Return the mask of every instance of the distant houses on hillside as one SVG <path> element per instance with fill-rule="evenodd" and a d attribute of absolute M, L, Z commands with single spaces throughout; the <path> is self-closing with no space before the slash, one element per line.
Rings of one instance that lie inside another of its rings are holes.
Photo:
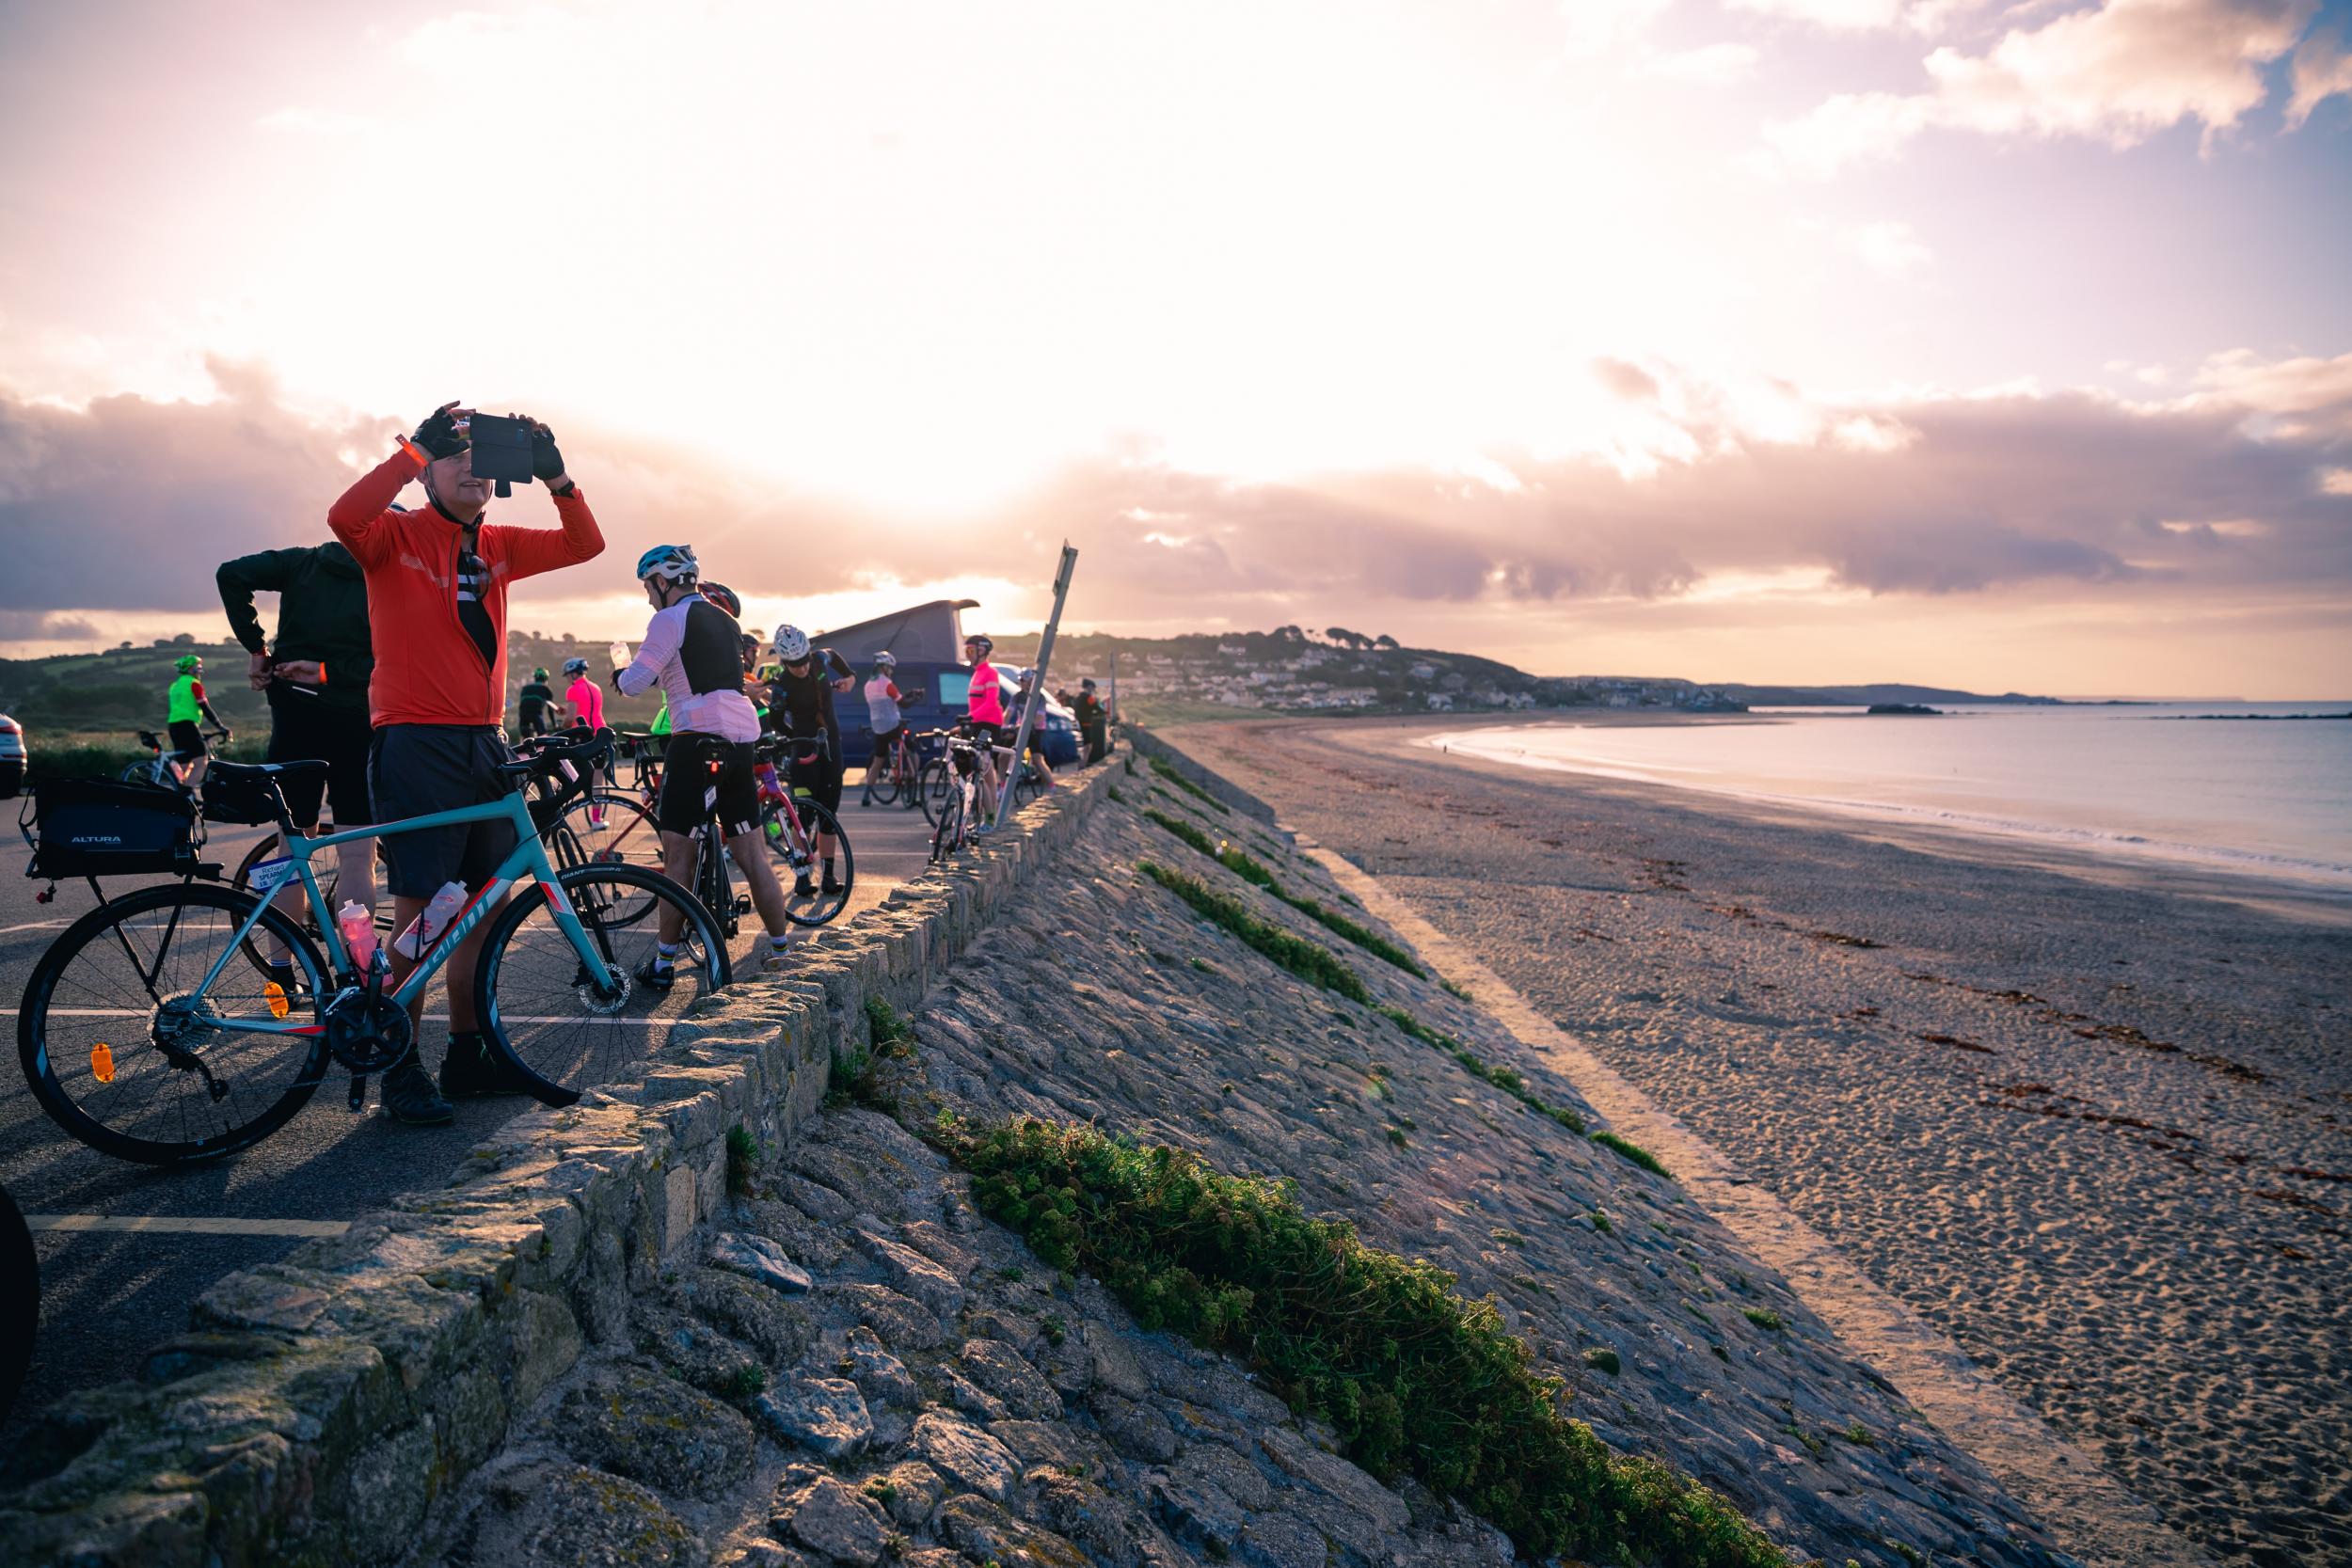
<path fill-rule="evenodd" d="M 1087 676 L 1106 682 L 1115 673 L 1120 699 L 1150 706 L 1170 702 L 1273 712 L 1422 712 L 1523 711 L 1593 706 L 1741 712 L 1742 707 L 1721 691 L 1678 679 L 1629 677 L 1540 677 L 1477 657 L 1402 648 L 1390 639 L 1357 638 L 1353 643 L 1327 644 L 1275 634 L 1150 640 L 1075 637 L 1056 663 L 1057 685 Z"/>

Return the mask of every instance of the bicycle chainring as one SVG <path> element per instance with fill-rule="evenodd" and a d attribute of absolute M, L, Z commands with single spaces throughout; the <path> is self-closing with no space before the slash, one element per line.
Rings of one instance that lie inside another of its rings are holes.
<path fill-rule="evenodd" d="M 331 1054 L 355 1075 L 380 1073 L 400 1062 L 413 1049 L 413 1029 L 405 1009 L 381 994 L 370 1005 L 364 988 L 354 986 L 341 990 L 324 1009 L 325 1037 Z"/>

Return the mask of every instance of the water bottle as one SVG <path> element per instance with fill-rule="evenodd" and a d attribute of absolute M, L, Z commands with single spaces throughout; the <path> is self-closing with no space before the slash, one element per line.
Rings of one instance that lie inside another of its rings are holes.
<path fill-rule="evenodd" d="M 632 661 L 632 656 L 628 643 L 624 641 L 617 641 L 610 644 L 608 652 L 613 669 L 618 670 L 627 668 Z"/>
<path fill-rule="evenodd" d="M 412 960 L 421 958 L 444 932 L 466 903 L 467 890 L 464 883 L 453 880 L 442 885 L 415 921 L 396 938 L 393 943 L 394 951 Z"/>
<path fill-rule="evenodd" d="M 355 968 L 363 972 L 370 966 L 377 942 L 373 912 L 356 900 L 348 900 L 337 912 L 337 924 L 344 945 Z"/>

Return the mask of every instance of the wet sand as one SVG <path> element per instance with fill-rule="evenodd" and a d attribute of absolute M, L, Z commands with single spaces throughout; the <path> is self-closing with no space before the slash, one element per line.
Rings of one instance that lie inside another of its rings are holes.
<path fill-rule="evenodd" d="M 2229 1562 L 2352 1563 L 2352 938 L 2342 899 L 2189 870 L 2113 863 L 2042 846 L 1876 824 L 1665 788 L 1440 756 L 1410 742 L 1463 720 L 1220 724 L 1170 731 L 1173 740 L 1369 871 L 1780 1198 L 2191 1538 Z"/>

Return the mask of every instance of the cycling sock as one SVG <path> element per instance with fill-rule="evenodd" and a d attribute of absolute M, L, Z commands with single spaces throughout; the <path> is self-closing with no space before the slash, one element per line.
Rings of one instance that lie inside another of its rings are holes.
<path fill-rule="evenodd" d="M 835 863 L 833 857 L 828 856 L 823 859 L 823 876 L 828 880 L 834 879 L 835 875 Z"/>
<path fill-rule="evenodd" d="M 676 955 L 678 951 L 678 944 L 666 942 L 658 942 L 654 961 L 655 967 L 659 970 L 666 970 L 674 967 Z"/>
<path fill-rule="evenodd" d="M 787 949 L 789 939 L 788 933 L 781 935 L 771 935 L 769 939 L 771 951 L 781 953 Z"/>

